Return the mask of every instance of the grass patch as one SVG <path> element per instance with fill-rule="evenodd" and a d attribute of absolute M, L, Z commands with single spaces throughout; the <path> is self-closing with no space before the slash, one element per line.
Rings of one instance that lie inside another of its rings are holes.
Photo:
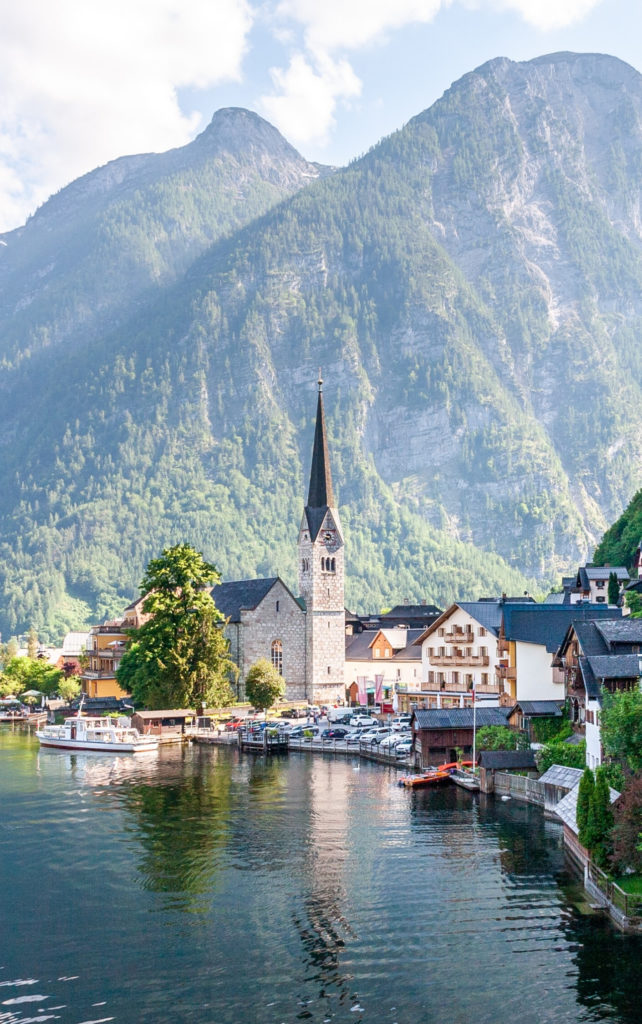
<path fill-rule="evenodd" d="M 615 883 L 625 892 L 631 894 L 642 895 L 642 875 L 634 874 L 614 879 Z"/>

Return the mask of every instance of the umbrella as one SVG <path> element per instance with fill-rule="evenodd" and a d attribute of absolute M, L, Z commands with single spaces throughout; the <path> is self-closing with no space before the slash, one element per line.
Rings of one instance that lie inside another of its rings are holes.
<path fill-rule="evenodd" d="M 31 689 L 26 691 L 21 694 L 22 697 L 33 697 L 42 696 L 44 692 L 33 689 Z"/>

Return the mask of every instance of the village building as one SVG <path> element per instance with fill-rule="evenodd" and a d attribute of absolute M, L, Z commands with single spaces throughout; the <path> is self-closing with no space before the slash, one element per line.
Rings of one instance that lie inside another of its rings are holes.
<path fill-rule="evenodd" d="M 546 603 L 578 604 L 584 602 L 601 605 L 608 605 L 608 587 L 610 574 L 615 572 L 618 582 L 620 596 L 630 581 L 628 570 L 622 566 L 595 566 L 589 563 L 584 566 L 579 567 L 576 575 L 562 578 L 562 592 L 558 594 L 552 594 L 547 597 Z"/>
<path fill-rule="evenodd" d="M 594 604 L 568 605 L 506 602 L 502 605 L 498 641 L 498 661 L 497 678 L 500 689 L 500 703 L 508 707 L 523 701 L 565 701 L 564 672 L 555 660 L 555 656 L 571 622 L 601 618 L 621 618 L 621 610 L 613 606 Z"/>
<path fill-rule="evenodd" d="M 639 687 L 642 667 L 642 619 L 626 618 L 574 622 L 569 627 L 556 656 L 557 663 L 564 671 L 566 696 L 569 702 L 571 719 L 577 733 L 586 737 L 586 763 L 591 769 L 602 763 L 603 757 L 600 729 L 600 717 L 603 690 L 614 691 Z"/>
<path fill-rule="evenodd" d="M 125 609 L 122 617 L 91 628 L 87 641 L 86 655 L 88 664 L 80 676 L 84 693 L 91 698 L 103 698 L 110 697 L 121 698 L 127 696 L 126 692 L 121 688 L 116 678 L 116 673 L 126 646 L 127 630 L 140 627 L 148 618 L 142 609 L 145 598 L 140 596 Z"/>
<path fill-rule="evenodd" d="M 421 650 L 414 642 L 424 630 L 417 628 L 394 627 L 375 630 L 370 629 L 346 637 L 345 666 L 345 681 L 346 697 L 351 706 L 359 703 L 359 680 L 368 705 L 389 703 L 391 711 L 396 695 L 414 693 L 421 690 Z"/>
<path fill-rule="evenodd" d="M 473 690 L 490 704 L 499 705 L 500 689 L 497 672 L 499 662 L 498 639 L 503 603 L 516 600 L 509 598 L 488 599 L 471 602 L 458 602 L 453 604 L 436 619 L 415 641 L 422 651 L 422 679 L 421 692 L 408 699 L 408 703 L 424 708 L 472 707 Z"/>
<path fill-rule="evenodd" d="M 482 707 L 475 709 L 467 707 L 463 708 L 416 710 L 413 714 L 411 723 L 415 766 L 423 769 L 441 764 L 456 762 L 462 753 L 464 760 L 472 756 L 474 728 L 479 729 L 486 726 L 507 726 L 509 709 L 501 708 Z"/>

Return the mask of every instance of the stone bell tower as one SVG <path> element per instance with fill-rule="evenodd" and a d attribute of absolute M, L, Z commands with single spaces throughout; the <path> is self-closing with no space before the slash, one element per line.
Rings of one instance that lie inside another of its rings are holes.
<path fill-rule="evenodd" d="M 299 591 L 306 603 L 306 696 L 318 703 L 329 703 L 345 697 L 344 667 L 345 661 L 344 546 L 343 535 L 333 492 L 325 424 L 322 388 L 323 381 L 319 377 L 317 410 L 308 499 L 303 514 L 298 541 L 299 569 Z"/>

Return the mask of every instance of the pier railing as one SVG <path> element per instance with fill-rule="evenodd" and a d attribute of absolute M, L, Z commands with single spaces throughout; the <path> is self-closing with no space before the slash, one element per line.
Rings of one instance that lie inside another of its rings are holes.
<path fill-rule="evenodd" d="M 631 921 L 639 921 L 642 917 L 642 894 L 631 894 L 624 891 L 599 868 L 590 860 L 586 868 L 589 879 L 600 891 L 610 903 L 614 906 L 627 918 Z"/>

